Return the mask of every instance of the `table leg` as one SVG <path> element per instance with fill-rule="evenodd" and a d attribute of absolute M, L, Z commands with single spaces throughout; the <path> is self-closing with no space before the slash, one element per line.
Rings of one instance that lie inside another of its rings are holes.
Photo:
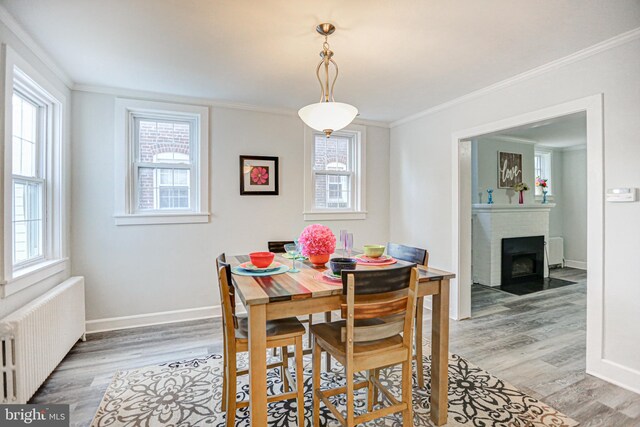
<path fill-rule="evenodd" d="M 433 296 L 432 319 L 432 360 L 431 393 L 430 401 L 431 405 L 431 409 L 430 418 L 435 425 L 440 426 L 447 423 L 448 401 L 448 358 L 449 336 L 449 279 L 440 281 L 440 292 Z"/>
<path fill-rule="evenodd" d="M 250 425 L 253 427 L 266 427 L 267 402 L 266 341 L 266 309 L 264 304 L 248 305 L 249 323 L 249 374 L 250 396 L 250 414 L 251 420 Z"/>

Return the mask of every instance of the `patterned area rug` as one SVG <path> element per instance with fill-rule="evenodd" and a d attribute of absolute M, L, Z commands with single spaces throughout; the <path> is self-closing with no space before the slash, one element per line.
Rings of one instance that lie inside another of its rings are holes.
<path fill-rule="evenodd" d="M 174 362 L 132 370 L 118 372 L 109 386 L 92 423 L 92 427 L 121 426 L 225 426 L 225 414 L 221 411 L 222 355 L 213 354 L 204 358 Z M 537 427 L 548 426 L 561 427 L 578 426 L 577 422 L 536 399 L 519 391 L 509 384 L 474 366 L 458 355 L 451 355 L 449 361 L 449 389 L 448 426 L 491 427 Z M 418 389 L 414 378 L 413 404 L 414 408 L 414 425 L 419 426 L 434 426 L 429 419 L 429 381 L 431 370 L 430 358 L 425 357 L 424 369 L 426 389 Z M 269 403 L 268 417 L 269 425 L 281 427 L 297 426 L 296 400 Z M 381 371 L 381 382 L 399 397 L 401 372 L 399 366 Z M 311 426 L 311 356 L 305 358 L 305 397 L 306 425 Z M 345 385 L 341 368 L 334 360 L 334 371 L 322 374 L 323 388 Z M 282 393 L 282 385 L 278 370 L 269 370 L 268 375 L 268 394 Z M 372 421 L 366 426 L 402 426 L 402 416 L 398 414 L 382 419 Z M 249 391 L 247 376 L 239 377 L 238 400 L 247 400 Z M 356 412 L 366 411 L 366 388 L 356 392 Z M 248 407 L 237 411 L 236 426 L 250 426 Z M 321 425 L 332 426 L 339 424 L 321 403 Z M 340 394 L 332 400 L 344 412 L 345 396 Z M 246 353 L 238 357 L 239 369 L 246 364 Z"/>

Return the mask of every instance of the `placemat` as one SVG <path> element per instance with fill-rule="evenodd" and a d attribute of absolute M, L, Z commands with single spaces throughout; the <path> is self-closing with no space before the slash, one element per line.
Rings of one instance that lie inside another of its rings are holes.
<path fill-rule="evenodd" d="M 363 261 L 358 257 L 356 257 L 357 262 L 358 260 L 358 265 L 379 266 L 391 265 L 397 263 L 397 261 L 394 257 L 388 260 L 379 262 L 369 262 Z"/>

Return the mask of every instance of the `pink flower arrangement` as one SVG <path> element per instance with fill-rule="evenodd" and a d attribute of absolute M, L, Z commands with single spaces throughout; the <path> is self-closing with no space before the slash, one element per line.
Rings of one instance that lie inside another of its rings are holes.
<path fill-rule="evenodd" d="M 535 183 L 536 187 L 540 187 L 545 188 L 548 186 L 547 181 L 548 181 L 547 179 L 543 179 L 539 177 L 537 177 Z"/>
<path fill-rule="evenodd" d="M 328 227 L 318 224 L 314 224 L 306 227 L 302 232 L 298 240 L 302 247 L 301 253 L 305 256 L 326 254 L 330 254 L 334 253 L 336 246 L 336 237 Z"/>

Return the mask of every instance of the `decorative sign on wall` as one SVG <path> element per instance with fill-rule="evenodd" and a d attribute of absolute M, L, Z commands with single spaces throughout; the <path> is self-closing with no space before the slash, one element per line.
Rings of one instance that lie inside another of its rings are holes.
<path fill-rule="evenodd" d="M 498 188 L 511 188 L 517 184 L 522 182 L 522 154 L 501 152 L 498 152 Z"/>
<path fill-rule="evenodd" d="M 254 156 L 240 155 L 240 195 L 279 195 L 278 157 L 258 156 Z"/>

